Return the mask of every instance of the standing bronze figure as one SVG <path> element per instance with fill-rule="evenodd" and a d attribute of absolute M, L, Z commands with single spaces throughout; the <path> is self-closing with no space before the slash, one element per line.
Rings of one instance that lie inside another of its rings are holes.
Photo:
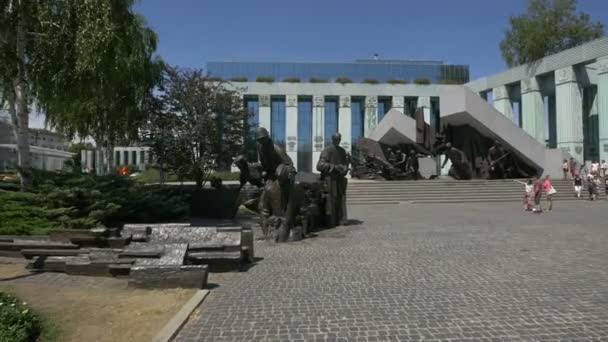
<path fill-rule="evenodd" d="M 329 227 L 333 227 L 346 224 L 347 219 L 346 202 L 346 193 L 347 181 L 346 176 L 348 172 L 348 158 L 345 150 L 339 145 L 341 141 L 341 136 L 339 132 L 332 135 L 332 144 L 327 146 L 322 152 L 316 168 L 321 174 L 321 178 L 325 185 L 326 196 L 325 205 L 325 212 L 328 219 L 327 223 Z"/>
<path fill-rule="evenodd" d="M 291 229 L 293 227 L 296 213 L 295 212 L 293 197 L 296 171 L 292 161 L 280 146 L 274 144 L 268 132 L 265 128 L 258 128 L 256 136 L 258 156 L 262 167 L 262 176 L 264 183 L 264 189 L 260 201 L 262 221 L 261 226 L 265 235 L 273 237 L 278 242 L 284 242 L 288 240 Z"/>
<path fill-rule="evenodd" d="M 505 179 L 505 158 L 507 154 L 503 148 L 498 140 L 496 140 L 493 145 L 488 151 L 489 171 L 489 175 L 491 179 Z"/>
<path fill-rule="evenodd" d="M 452 163 L 452 165 L 449 171 L 449 175 L 458 180 L 468 180 L 472 178 L 472 174 L 471 165 L 467 159 L 466 155 L 460 150 L 452 146 L 449 142 L 445 144 L 445 148 L 444 153 L 446 157 L 441 168 L 445 167 L 448 160 Z"/>

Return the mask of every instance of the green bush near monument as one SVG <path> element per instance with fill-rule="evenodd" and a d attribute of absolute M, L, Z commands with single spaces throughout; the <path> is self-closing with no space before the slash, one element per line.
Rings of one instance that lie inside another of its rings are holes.
<path fill-rule="evenodd" d="M 133 179 L 120 176 L 105 176 L 101 177 L 37 171 L 33 173 L 33 184 L 29 192 L 21 192 L 0 190 L 0 235 L 34 235 L 45 234 L 56 228 L 90 228 L 100 224 L 111 226 L 119 226 L 124 223 L 137 222 L 158 222 L 177 221 L 187 217 L 190 204 L 190 194 L 178 188 L 144 184 Z"/>
<path fill-rule="evenodd" d="M 26 304 L 15 297 L 6 293 L 0 292 L 0 341 L 13 342 L 21 342 L 38 341 L 43 329 L 43 322 Z"/>

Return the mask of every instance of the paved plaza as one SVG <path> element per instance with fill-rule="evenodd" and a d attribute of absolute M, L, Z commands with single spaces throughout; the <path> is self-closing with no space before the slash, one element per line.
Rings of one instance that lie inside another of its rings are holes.
<path fill-rule="evenodd" d="M 357 224 L 326 231 L 302 242 L 276 245 L 264 242 L 256 243 L 256 256 L 263 258 L 247 272 L 211 274 L 212 292 L 179 334 L 177 341 L 417 341 L 421 340 L 462 341 L 608 341 L 608 202 L 559 202 L 555 212 L 537 215 L 523 212 L 517 203 L 494 204 L 362 206 L 351 206 L 349 215 Z"/>

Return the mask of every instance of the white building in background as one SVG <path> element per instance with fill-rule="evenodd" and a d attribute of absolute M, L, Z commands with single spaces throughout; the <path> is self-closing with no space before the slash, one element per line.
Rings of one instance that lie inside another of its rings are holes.
<path fill-rule="evenodd" d="M 39 129 L 30 129 L 30 142 L 31 164 L 33 168 L 50 171 L 55 171 L 63 169 L 66 161 L 72 158 L 73 154 L 68 152 L 69 144 L 61 135 L 47 130 Z M 0 116 L 0 171 L 16 170 L 17 162 L 17 147 L 14 136 L 12 125 L 6 116 Z"/>
<path fill-rule="evenodd" d="M 127 166 L 135 167 L 137 170 L 142 171 L 151 163 L 150 156 L 150 148 L 143 146 L 124 146 L 122 147 L 115 147 L 113 150 L 114 155 L 111 167 L 115 169 L 122 166 Z M 109 159 L 106 152 L 99 150 L 81 150 L 81 166 L 83 172 L 91 172 L 93 169 L 97 175 L 103 175 Z"/>

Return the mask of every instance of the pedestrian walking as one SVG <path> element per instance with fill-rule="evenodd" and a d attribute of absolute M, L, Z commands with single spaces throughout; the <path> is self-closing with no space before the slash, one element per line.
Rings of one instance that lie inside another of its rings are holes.
<path fill-rule="evenodd" d="M 568 160 L 566 159 L 564 159 L 562 164 L 563 178 L 564 180 L 568 179 L 569 165 Z"/>
<path fill-rule="evenodd" d="M 541 200 L 543 188 L 543 181 L 537 177 L 534 177 L 533 187 L 534 197 L 534 205 L 533 212 L 536 213 L 542 213 Z"/>
<path fill-rule="evenodd" d="M 548 207 L 544 210 L 547 211 L 552 211 L 553 203 L 552 199 L 554 194 L 557 192 L 553 186 L 550 180 L 550 176 L 546 175 L 543 182 L 542 186 L 543 188 L 543 192 L 545 193 L 545 197 L 548 204 Z"/>
<path fill-rule="evenodd" d="M 592 201 L 597 199 L 597 193 L 598 189 L 597 184 L 593 177 L 594 176 L 589 175 L 587 178 L 588 185 L 587 183 L 589 195 L 589 200 L 591 200 Z"/>
<path fill-rule="evenodd" d="M 581 196 L 581 192 L 583 183 L 583 179 L 577 174 L 574 178 L 573 183 L 574 185 L 575 197 L 580 198 Z"/>
<path fill-rule="evenodd" d="M 574 177 L 577 173 L 577 164 L 573 157 L 570 158 L 570 163 L 569 167 L 571 175 L 574 179 Z"/>
<path fill-rule="evenodd" d="M 590 173 L 595 177 L 599 177 L 600 165 L 598 161 L 597 160 L 593 160 L 591 164 L 591 169 Z"/>
<path fill-rule="evenodd" d="M 605 160 L 602 160 L 601 166 L 602 176 L 602 177 L 606 177 L 606 173 L 608 169 L 608 162 L 607 164 Z"/>

